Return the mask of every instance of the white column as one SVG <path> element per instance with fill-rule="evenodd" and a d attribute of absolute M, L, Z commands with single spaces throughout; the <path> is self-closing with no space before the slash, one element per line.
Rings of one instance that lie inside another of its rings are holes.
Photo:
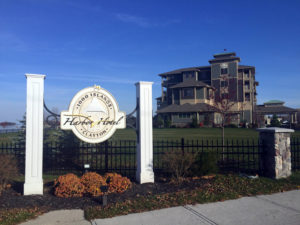
<path fill-rule="evenodd" d="M 25 167 L 25 176 L 24 191 L 24 195 L 43 194 L 43 181 L 42 177 L 43 157 L 43 110 L 44 88 L 44 83 L 45 75 L 35 74 L 25 74 L 27 81 L 27 92 L 26 115 L 26 144 Z"/>
<path fill-rule="evenodd" d="M 154 183 L 153 160 L 153 138 L 152 115 L 152 86 L 153 82 L 136 82 L 137 99 L 137 103 L 139 106 L 137 113 L 137 130 L 138 128 L 137 137 L 137 165 L 136 178 L 139 183 Z"/>

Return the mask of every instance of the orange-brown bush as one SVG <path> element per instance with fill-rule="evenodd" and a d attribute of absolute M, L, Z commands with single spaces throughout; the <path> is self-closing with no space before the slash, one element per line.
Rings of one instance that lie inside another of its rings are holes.
<path fill-rule="evenodd" d="M 85 188 L 85 193 L 92 196 L 98 196 L 103 195 L 103 192 L 101 192 L 101 186 L 107 185 L 106 180 L 100 175 L 94 172 L 87 172 L 80 179 Z"/>
<path fill-rule="evenodd" d="M 108 193 L 121 193 L 128 189 L 130 186 L 131 188 L 131 182 L 127 177 L 123 177 L 119 174 L 115 173 L 106 173 L 104 177 L 108 185 Z"/>
<path fill-rule="evenodd" d="M 2 191 L 2 190 L 9 186 L 9 184 L 12 180 L 14 177 L 18 176 L 19 172 L 18 170 L 17 161 L 13 156 L 5 154 L 1 155 L 0 156 L 0 195 Z"/>
<path fill-rule="evenodd" d="M 54 194 L 59 197 L 66 197 L 64 198 L 73 197 L 80 197 L 83 195 L 84 191 L 84 185 L 80 182 L 80 178 L 78 178 L 75 174 L 69 173 L 70 174 L 63 175 L 57 178 L 54 182 L 54 186 L 55 190 Z"/>

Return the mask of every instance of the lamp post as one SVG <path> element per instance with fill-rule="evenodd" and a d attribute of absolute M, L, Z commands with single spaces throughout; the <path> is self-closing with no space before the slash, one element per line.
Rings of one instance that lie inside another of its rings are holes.
<path fill-rule="evenodd" d="M 102 206 L 106 206 L 107 204 L 107 198 L 108 186 L 106 185 L 104 185 L 100 187 L 102 193 L 103 191 L 104 194 L 102 198 Z"/>

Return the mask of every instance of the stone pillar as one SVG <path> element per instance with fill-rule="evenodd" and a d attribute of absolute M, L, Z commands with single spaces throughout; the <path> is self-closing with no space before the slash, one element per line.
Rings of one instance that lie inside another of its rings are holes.
<path fill-rule="evenodd" d="M 263 128 L 257 129 L 259 132 L 259 137 L 261 142 L 264 145 L 262 159 L 262 163 L 263 175 L 269 177 L 277 179 L 281 178 L 285 178 L 291 175 L 291 157 L 290 134 L 295 130 L 289 129 L 273 127 L 269 128 Z"/>
<path fill-rule="evenodd" d="M 43 194 L 42 164 L 43 160 L 43 111 L 44 89 L 44 83 L 45 75 L 35 74 L 26 74 L 27 82 L 27 91 L 26 114 L 26 143 L 25 166 L 25 176 L 24 191 L 24 195 Z"/>
<path fill-rule="evenodd" d="M 152 112 L 152 86 L 153 82 L 136 82 L 137 100 L 138 107 L 137 114 L 137 165 L 136 178 L 139 183 L 154 183 L 153 160 L 153 141 Z"/>

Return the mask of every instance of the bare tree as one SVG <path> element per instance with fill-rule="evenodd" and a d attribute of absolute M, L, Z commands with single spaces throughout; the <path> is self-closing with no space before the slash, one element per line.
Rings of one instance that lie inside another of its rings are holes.
<path fill-rule="evenodd" d="M 237 103 L 235 99 L 236 93 L 235 95 L 235 90 L 232 90 L 229 86 L 230 79 L 229 79 L 228 75 L 224 75 L 220 77 L 220 87 L 218 88 L 213 89 L 212 96 L 211 94 L 211 99 L 213 99 L 212 110 L 213 111 L 219 114 L 220 122 L 219 124 L 222 130 L 222 141 L 223 151 L 224 153 L 225 132 L 225 125 L 229 124 L 231 121 L 234 115 L 238 114 L 237 113 L 234 109 Z"/>

